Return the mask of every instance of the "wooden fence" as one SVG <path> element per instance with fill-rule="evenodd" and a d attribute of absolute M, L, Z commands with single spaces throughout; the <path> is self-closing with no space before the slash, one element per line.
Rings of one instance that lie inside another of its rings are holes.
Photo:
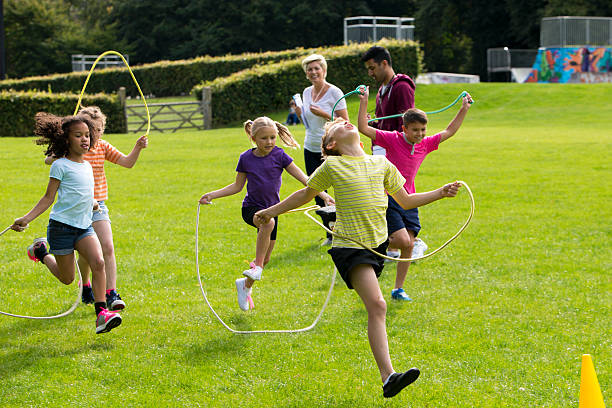
<path fill-rule="evenodd" d="M 151 131 L 166 132 L 175 132 L 182 129 L 194 129 L 203 130 L 212 128 L 212 121 L 210 104 L 211 98 L 211 92 L 210 88 L 204 88 L 202 92 L 202 101 L 182 102 L 150 103 L 148 105 L 151 122 Z M 120 98 L 124 111 L 127 127 L 127 132 L 140 133 L 145 133 L 147 126 L 147 119 L 145 105 L 143 104 L 127 105 L 125 88 L 120 88 L 119 93 Z"/>

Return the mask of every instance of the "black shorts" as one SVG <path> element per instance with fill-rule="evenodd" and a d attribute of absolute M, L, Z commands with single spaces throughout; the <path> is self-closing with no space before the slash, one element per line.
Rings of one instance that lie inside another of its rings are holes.
<path fill-rule="evenodd" d="M 372 265 L 377 278 L 381 275 L 384 265 L 384 258 L 381 257 L 374 254 L 368 250 L 360 248 L 351 248 L 333 247 L 327 251 L 331 256 L 333 261 L 341 276 L 349 289 L 354 289 L 350 281 L 350 273 L 357 265 L 364 264 Z M 386 254 L 387 247 L 389 242 L 387 240 L 382 244 L 373 250 L 382 254 Z"/>
<path fill-rule="evenodd" d="M 421 228 L 419 219 L 418 208 L 416 208 L 405 210 L 390 196 L 388 198 L 388 206 L 386 214 L 388 233 L 389 236 L 400 229 L 405 228 L 414 232 L 415 237 L 417 236 Z"/>
<path fill-rule="evenodd" d="M 260 230 L 258 229 L 253 222 L 253 218 L 256 212 L 262 210 L 263 208 L 252 206 L 242 207 L 242 218 L 247 224 L 257 228 L 258 231 Z M 278 223 L 278 217 L 274 217 L 275 223 L 274 227 L 270 235 L 270 240 L 276 240 Z"/>

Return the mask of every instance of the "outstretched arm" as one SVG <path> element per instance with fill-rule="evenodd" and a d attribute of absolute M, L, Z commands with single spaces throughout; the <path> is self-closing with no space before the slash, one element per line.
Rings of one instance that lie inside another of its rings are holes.
<path fill-rule="evenodd" d="M 358 128 L 359 132 L 360 132 L 374 141 L 376 138 L 376 128 L 369 126 L 368 121 L 368 117 L 367 108 L 369 92 L 369 87 L 361 87 L 364 91 L 359 93 L 360 103 L 358 117 Z"/>
<path fill-rule="evenodd" d="M 392 196 L 401 207 L 405 209 L 410 209 L 425 205 L 446 197 L 455 197 L 461 185 L 460 183 L 454 182 L 432 191 L 419 193 L 408 194 L 404 188 L 402 188 Z"/>
<path fill-rule="evenodd" d="M 291 195 L 280 202 L 266 209 L 256 212 L 255 217 L 261 223 L 266 223 L 271 219 L 281 214 L 301 206 L 311 201 L 320 192 L 310 187 L 306 187 L 291 194 Z"/>
<path fill-rule="evenodd" d="M 440 142 L 442 142 L 448 139 L 454 135 L 459 129 L 470 107 L 473 102 L 472 96 L 466 93 L 462 101 L 462 105 L 455 117 L 449 124 L 445 130 L 440 133 L 441 137 Z"/>
<path fill-rule="evenodd" d="M 246 173 L 237 172 L 236 179 L 232 184 L 228 185 L 221 189 L 206 193 L 199 200 L 200 204 L 211 204 L 213 199 L 229 196 L 240 192 L 243 188 L 246 182 Z"/>
<path fill-rule="evenodd" d="M 307 186 L 307 177 L 297 165 L 293 162 L 286 167 L 287 172 L 300 182 L 305 186 Z M 323 199 L 326 205 L 334 205 L 335 203 L 334 199 L 327 193 L 323 191 L 317 194 L 322 199 Z"/>
<path fill-rule="evenodd" d="M 60 184 L 60 180 L 53 178 L 49 178 L 49 182 L 45 194 L 39 201 L 32 210 L 29 211 L 26 215 L 15 220 L 10 229 L 21 232 L 27 227 L 29 223 L 47 210 L 53 203 Z"/>
<path fill-rule="evenodd" d="M 132 168 L 135 164 L 138 159 L 140 153 L 142 149 L 146 148 L 148 145 L 148 139 L 146 135 L 142 135 L 137 141 L 132 151 L 127 156 L 123 155 L 117 160 L 117 164 L 124 167 L 128 168 Z"/>

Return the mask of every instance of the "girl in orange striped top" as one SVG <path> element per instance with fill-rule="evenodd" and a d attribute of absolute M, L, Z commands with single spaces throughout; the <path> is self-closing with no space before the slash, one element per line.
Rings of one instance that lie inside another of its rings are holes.
<path fill-rule="evenodd" d="M 108 142 L 100 138 L 95 147 L 83 156 L 92 166 L 94 178 L 94 198 L 99 204 L 99 211 L 92 213 L 92 225 L 101 244 L 105 263 L 106 283 L 106 302 L 109 310 L 120 310 L 125 308 L 125 303 L 121 298 L 116 289 L 117 277 L 117 267 L 109 212 L 105 202 L 108 198 L 108 190 L 104 167 L 104 162 L 108 161 L 127 168 L 133 167 L 138 159 L 141 150 L 147 147 L 149 138 L 145 135 L 139 138 L 131 152 L 126 156 Z M 90 281 L 90 267 L 84 258 L 79 257 L 78 263 L 83 279 L 83 289 L 82 302 L 88 304 L 93 302 L 93 294 Z M 97 129 L 100 135 L 105 131 L 106 117 L 97 106 L 83 107 L 78 115 L 88 117 Z M 44 162 L 50 164 L 58 158 L 50 155 Z"/>

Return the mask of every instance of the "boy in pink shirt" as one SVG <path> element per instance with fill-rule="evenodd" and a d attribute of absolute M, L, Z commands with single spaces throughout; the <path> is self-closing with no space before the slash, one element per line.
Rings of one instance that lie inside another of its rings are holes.
<path fill-rule="evenodd" d="M 368 125 L 367 108 L 369 89 L 365 88 L 364 92 L 360 96 L 360 103 L 358 121 L 358 130 L 378 145 L 386 149 L 386 156 L 389 161 L 396 166 L 406 181 L 403 188 L 410 194 L 415 193 L 415 177 L 422 162 L 429 153 L 438 149 L 439 144 L 453 136 L 458 130 L 462 123 L 473 100 L 468 93 L 463 99 L 462 105 L 455 117 L 450 123 L 445 130 L 426 138 L 427 122 L 427 115 L 419 109 L 413 108 L 407 110 L 403 115 L 403 132 L 379 130 Z M 390 246 L 401 249 L 401 258 L 411 258 L 414 243 L 420 229 L 420 224 L 418 216 L 418 209 L 405 210 L 390 197 L 387 212 L 387 221 Z M 391 293 L 393 299 L 408 301 L 412 299 L 405 293 L 403 286 L 409 267 L 409 262 L 398 262 L 394 289 Z"/>

